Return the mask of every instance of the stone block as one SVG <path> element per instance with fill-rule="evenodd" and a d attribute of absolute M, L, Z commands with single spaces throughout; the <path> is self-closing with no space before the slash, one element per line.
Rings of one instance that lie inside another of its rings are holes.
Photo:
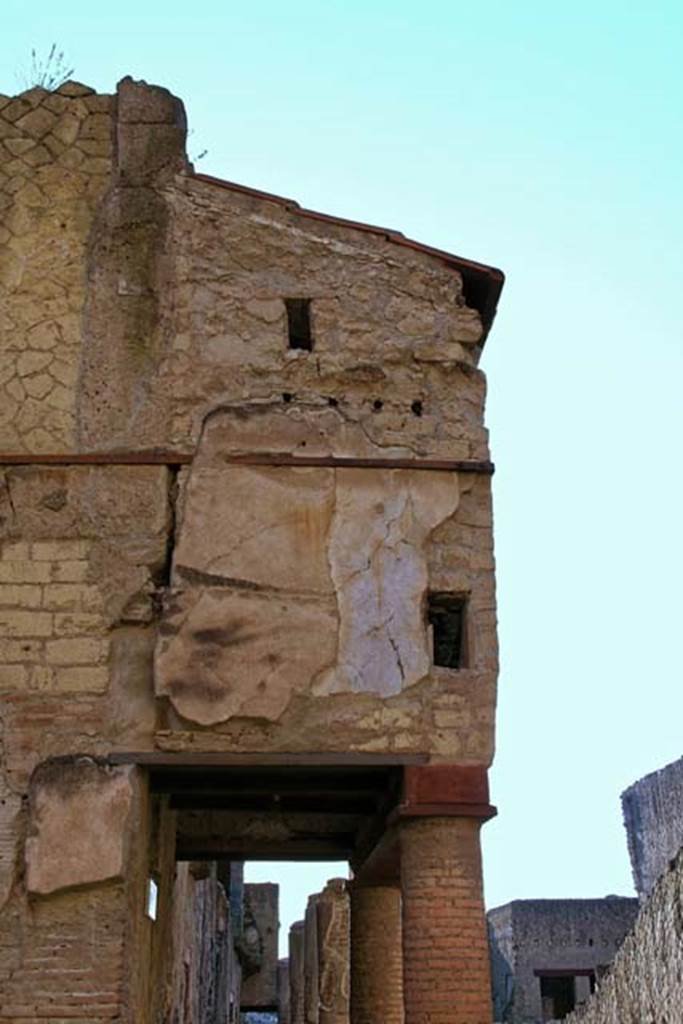
<path fill-rule="evenodd" d="M 28 674 L 27 670 L 23 665 L 15 664 L 4 665 L 0 664 L 0 690 L 7 691 L 23 690 L 27 687 L 28 679 Z"/>
<path fill-rule="evenodd" d="M 48 110 L 43 107 L 33 109 L 15 122 L 17 127 L 31 136 L 35 139 L 40 139 L 50 131 L 55 121 L 54 115 Z"/>
<path fill-rule="evenodd" d="M 186 119 L 182 102 L 165 88 L 149 85 L 144 81 L 136 82 L 129 76 L 120 81 L 117 88 L 118 118 L 121 124 L 168 124 L 186 127 Z"/>
<path fill-rule="evenodd" d="M 91 97 L 96 91 L 92 88 L 73 80 L 69 80 L 61 85 L 56 91 L 59 95 L 71 98 Z"/>
<path fill-rule="evenodd" d="M 67 665 L 94 665 L 106 659 L 108 644 L 107 639 L 96 637 L 75 637 L 49 641 L 45 644 L 45 652 L 48 662 L 56 666 Z"/>
<path fill-rule="evenodd" d="M 0 607 L 17 607 L 21 609 L 34 608 L 40 607 L 42 598 L 41 587 L 36 585 L 26 585 L 4 584 L 0 583 Z"/>
<path fill-rule="evenodd" d="M 29 637 L 46 637 L 52 635 L 53 625 L 52 615 L 48 612 L 16 611 L 0 610 L 0 635 L 13 638 Z"/>
<path fill-rule="evenodd" d="M 39 766 L 31 779 L 29 829 L 25 852 L 27 889 L 33 894 L 47 895 L 63 889 L 94 884 L 123 877 L 127 844 L 127 830 L 132 803 L 133 793 L 129 768 L 108 768 L 86 757 L 72 759 L 54 759 Z"/>
<path fill-rule="evenodd" d="M 109 687 L 109 672 L 107 668 L 94 666 L 70 666 L 63 668 L 57 668 L 54 673 L 52 686 L 55 691 L 69 693 L 104 693 Z"/>

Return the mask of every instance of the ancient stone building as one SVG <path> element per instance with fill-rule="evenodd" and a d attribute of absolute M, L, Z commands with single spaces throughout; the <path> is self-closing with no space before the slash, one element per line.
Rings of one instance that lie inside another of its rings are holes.
<path fill-rule="evenodd" d="M 188 865 L 253 857 L 345 859 L 352 863 L 350 1006 L 354 1022 L 397 1021 L 395 988 L 380 984 L 388 960 L 402 978 L 399 1002 L 407 1024 L 489 1024 L 491 1014 L 479 847 L 479 826 L 492 814 L 485 775 L 493 753 L 497 662 L 489 452 L 483 417 L 485 382 L 477 364 L 502 285 L 500 271 L 410 241 L 398 233 L 312 213 L 284 199 L 194 173 L 186 158 L 184 107 L 165 90 L 125 79 L 111 97 L 70 82 L 54 94 L 38 89 L 0 101 L 0 676 L 2 755 L 0 814 L 0 1021 L 182 1021 L 175 1003 L 192 979 L 178 980 L 188 930 L 178 926 L 189 904 L 213 923 L 214 947 L 233 904 L 216 887 L 200 896 Z"/>
<path fill-rule="evenodd" d="M 518 900 L 491 910 L 488 915 L 495 1020 L 512 1024 L 533 1024 L 564 1019 L 571 1011 L 585 1003 L 595 989 L 597 980 L 612 962 L 625 937 L 634 924 L 638 910 L 638 900 L 630 898 L 608 897 L 603 899 L 562 899 Z"/>

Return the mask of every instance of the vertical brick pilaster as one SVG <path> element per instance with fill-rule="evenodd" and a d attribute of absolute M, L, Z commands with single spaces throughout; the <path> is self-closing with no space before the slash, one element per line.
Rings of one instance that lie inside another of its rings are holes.
<path fill-rule="evenodd" d="M 387 886 L 366 886 L 352 885 L 351 890 L 351 1024 L 404 1024 L 403 996 L 403 970 L 401 928 L 401 896 L 399 887 Z"/>
<path fill-rule="evenodd" d="M 405 820 L 401 823 L 401 875 L 403 931 L 405 1024 L 491 1024 L 489 961 L 482 890 L 478 819 L 465 817 L 424 817 Z"/>

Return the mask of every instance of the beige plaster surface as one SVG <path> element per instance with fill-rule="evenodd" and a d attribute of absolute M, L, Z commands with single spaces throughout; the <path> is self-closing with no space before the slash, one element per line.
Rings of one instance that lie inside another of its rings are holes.
<path fill-rule="evenodd" d="M 32 784 L 29 832 L 25 847 L 26 883 L 29 892 L 41 895 L 50 894 L 62 889 L 92 884 L 122 877 L 125 865 L 126 831 L 133 795 L 129 769 L 107 769 L 86 758 L 64 764 L 50 762 L 39 769 Z"/>

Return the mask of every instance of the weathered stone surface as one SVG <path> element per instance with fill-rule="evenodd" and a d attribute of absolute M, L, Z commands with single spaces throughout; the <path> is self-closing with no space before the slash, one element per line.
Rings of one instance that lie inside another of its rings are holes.
<path fill-rule="evenodd" d="M 317 903 L 319 1002 L 319 1024 L 349 1024 L 350 931 L 349 897 L 345 879 L 332 879 L 320 894 Z"/>
<path fill-rule="evenodd" d="M 87 758 L 48 762 L 36 770 L 31 785 L 31 802 L 28 837 L 26 841 L 26 874 L 28 892 L 44 895 L 66 888 L 93 884 L 121 877 L 124 869 L 126 845 L 126 828 L 132 804 L 132 789 L 129 769 L 106 768 Z"/>
<path fill-rule="evenodd" d="M 659 770 L 644 777 L 628 788 L 621 796 L 623 817 L 626 830 L 634 885 L 641 900 L 646 898 L 652 890 L 657 880 L 665 871 L 683 844 L 683 757 Z"/>
<path fill-rule="evenodd" d="M 7 467 L 0 475 L 0 720 L 3 760 L 12 785 L 7 862 L 13 865 L 18 831 L 29 825 L 25 872 L 0 869 L 0 898 L 9 893 L 0 924 L 0 1015 L 9 1019 L 214 1021 L 214 1011 L 239 1008 L 239 966 L 231 964 L 226 903 L 210 872 L 182 874 L 174 893 L 175 835 L 190 811 L 172 812 L 166 798 L 136 785 L 130 798 L 123 772 L 101 766 L 112 751 L 405 754 L 480 764 L 491 759 L 497 664 L 489 478 L 466 473 L 231 465 L 226 457 L 253 452 L 386 459 L 486 459 L 485 380 L 478 368 L 483 320 L 465 299 L 487 290 L 488 270 L 470 288 L 471 265 L 399 241 L 398 235 L 314 216 L 290 203 L 193 174 L 184 153 L 185 117 L 181 102 L 167 92 L 125 79 L 114 98 L 70 82 L 54 94 L 38 90 L 0 101 L 0 448 L 30 457 L 56 452 L 64 465 Z M 433 665 L 425 597 L 432 588 L 466 599 L 467 660 L 458 670 Z M 308 837 L 309 823 L 285 813 L 253 818 L 244 836 Z M 336 970 L 320 976 L 319 1024 L 344 1019 Z M 308 300 L 311 350 L 294 347 L 288 320 L 291 296 Z M 143 913 L 150 874 L 159 884 L 159 916 L 154 922 Z M 291 1020 L 303 1024 L 303 983 L 293 963 L 294 1000 Z M 19 808 L 38 760 L 54 759 L 32 776 L 30 821 Z M 85 452 L 103 464 L 66 465 Z"/>
<path fill-rule="evenodd" d="M 294 923 L 290 930 L 289 937 L 289 972 L 290 994 L 290 1024 L 305 1024 L 304 973 L 305 969 L 304 948 L 304 938 L 305 926 L 304 921 Z"/>
<path fill-rule="evenodd" d="M 678 1021 L 683 1003 L 683 945 L 681 941 L 681 923 L 683 919 L 683 853 L 679 852 L 668 869 L 661 875 L 643 904 L 634 926 L 617 952 L 611 969 L 600 979 L 596 993 L 583 1008 L 565 1018 L 567 1024 L 621 1024 L 626 1021 L 641 1022 Z"/>
<path fill-rule="evenodd" d="M 278 996 L 277 981 L 279 915 L 279 886 L 271 883 L 249 883 L 244 886 L 244 912 L 245 918 L 255 930 L 258 947 L 258 969 L 252 973 L 245 971 L 242 982 L 241 997 L 241 1006 L 252 1010 L 270 1009 L 277 1004 Z"/>
<path fill-rule="evenodd" d="M 573 899 L 519 900 L 491 910 L 487 913 L 495 1019 L 517 1024 L 553 1015 L 554 1007 L 543 1002 L 538 971 L 568 970 L 578 972 L 574 981 L 576 1006 L 588 999 L 590 993 L 589 972 L 599 977 L 613 960 L 616 952 L 633 925 L 638 911 L 638 901 L 631 898 L 609 897 L 602 899 Z M 579 969 L 588 972 L 583 977 L 578 974 Z"/>
<path fill-rule="evenodd" d="M 305 1024 L 318 1024 L 320 1011 L 320 993 L 318 931 L 318 894 L 309 897 L 306 908 L 304 920 L 304 1016 Z"/>
<path fill-rule="evenodd" d="M 278 719 L 295 691 L 307 690 L 319 695 L 354 692 L 391 698 L 429 675 L 431 663 L 422 609 L 428 582 L 425 544 L 433 530 L 458 509 L 458 483 L 454 474 L 392 470 L 247 467 L 226 465 L 225 458 L 245 452 L 267 451 L 345 454 L 375 450 L 362 433 L 332 410 L 288 414 L 278 407 L 246 416 L 243 409 L 210 417 L 186 490 L 172 578 L 177 590 L 169 605 L 156 660 L 157 693 L 168 695 L 182 716 L 206 725 L 237 715 Z"/>
<path fill-rule="evenodd" d="M 19 845 L 22 802 L 21 796 L 12 789 L 4 776 L 0 776 L 0 912 L 10 896 L 15 877 Z"/>
<path fill-rule="evenodd" d="M 429 675 L 431 664 L 422 612 L 428 581 L 424 546 L 431 531 L 456 511 L 458 499 L 457 480 L 453 475 L 394 470 L 337 469 L 336 474 L 336 504 L 328 555 L 337 596 L 339 615 L 339 639 L 336 665 L 313 684 L 316 693 L 367 692 L 390 698 Z"/>

